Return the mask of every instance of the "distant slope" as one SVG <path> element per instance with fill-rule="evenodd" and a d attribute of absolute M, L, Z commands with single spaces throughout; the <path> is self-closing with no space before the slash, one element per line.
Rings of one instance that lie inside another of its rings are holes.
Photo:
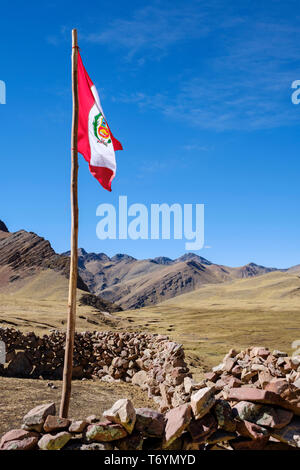
<path fill-rule="evenodd" d="M 193 253 L 187 253 L 174 260 L 163 256 L 152 259 L 139 260 L 124 254 L 118 254 L 110 258 L 105 254 L 87 253 L 82 247 L 79 251 L 79 271 L 82 278 L 92 292 L 108 300 L 119 304 L 125 309 L 133 309 L 156 304 L 162 301 L 194 290 L 206 284 L 212 284 L 221 283 L 236 279 L 258 276 L 277 270 L 274 268 L 270 268 L 250 263 L 245 266 L 234 268 L 215 264 L 200 256 Z M 69 256 L 69 252 L 64 254 Z"/>
<path fill-rule="evenodd" d="M 14 296 L 19 295 L 34 299 L 43 298 L 59 298 L 60 292 L 63 288 L 64 294 L 62 295 L 66 296 L 68 291 L 67 280 L 69 276 L 69 271 L 70 261 L 69 257 L 58 254 L 55 252 L 48 241 L 32 232 L 27 232 L 23 230 L 13 233 L 8 232 L 7 227 L 2 222 L 0 233 L 0 293 L 13 293 Z M 99 310 L 115 311 L 119 311 L 121 308 L 108 301 L 91 294 L 86 284 L 79 275 L 78 277 L 77 286 L 80 291 L 79 298 L 83 304 L 90 305 Z"/>
<path fill-rule="evenodd" d="M 254 277 L 246 278 L 224 283 L 217 286 L 207 285 L 190 293 L 184 294 L 168 301 L 171 305 L 191 307 L 204 305 L 208 308 L 223 307 L 239 308 L 241 302 L 247 310 L 247 305 L 258 305 L 261 303 L 272 308 L 279 308 L 284 304 L 288 304 L 289 308 L 298 308 L 297 299 L 300 301 L 300 276 L 278 271 L 265 274 L 258 277 Z"/>
<path fill-rule="evenodd" d="M 42 332 L 47 331 L 51 328 L 65 330 L 66 325 L 68 298 L 68 279 L 62 274 L 51 269 L 46 269 L 39 271 L 23 280 L 18 280 L 10 284 L 7 289 L 0 291 L 0 326 L 12 326 L 16 328 L 20 328 L 24 331 L 29 331 Z M 83 331 L 94 329 L 101 330 L 114 328 L 121 325 L 116 314 L 111 312 L 119 312 L 119 308 L 108 303 L 102 299 L 79 289 L 77 291 L 77 305 L 76 330 Z M 85 297 L 91 297 L 93 302 L 85 301 Z"/>
<path fill-rule="evenodd" d="M 258 277 L 243 278 L 217 284 L 205 285 L 192 292 L 186 293 L 167 300 L 154 306 L 147 306 L 138 310 L 128 310 L 120 313 L 121 318 L 129 320 L 132 330 L 149 331 L 154 333 L 167 332 L 176 341 L 183 343 L 187 354 L 193 363 L 200 356 L 208 366 L 216 365 L 230 348 L 241 349 L 253 345 L 263 345 L 275 349 L 279 348 L 284 351 L 292 352 L 291 346 L 293 341 L 300 338 L 300 276 L 293 274 L 278 271 L 265 274 Z"/>
<path fill-rule="evenodd" d="M 296 273 L 294 274 L 299 273 L 300 275 L 300 264 L 293 266 L 286 270 L 289 273 L 293 273 L 291 274 Z"/>

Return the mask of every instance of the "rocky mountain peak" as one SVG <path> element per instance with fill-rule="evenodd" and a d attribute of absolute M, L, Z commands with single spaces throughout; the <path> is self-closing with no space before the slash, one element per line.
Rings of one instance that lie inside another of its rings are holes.
<path fill-rule="evenodd" d="M 0 221 L 0 231 L 4 232 L 9 233 L 9 231 L 5 223 L 1 220 Z"/>

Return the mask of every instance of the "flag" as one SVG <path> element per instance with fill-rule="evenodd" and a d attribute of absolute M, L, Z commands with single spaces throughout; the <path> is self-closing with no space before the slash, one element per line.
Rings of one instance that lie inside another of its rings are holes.
<path fill-rule="evenodd" d="M 116 166 L 115 151 L 123 149 L 121 143 L 113 136 L 106 119 L 101 104 L 97 90 L 87 73 L 83 65 L 79 51 L 78 54 L 78 98 L 79 102 L 78 125 L 78 150 L 89 164 L 90 171 L 103 187 L 111 192 L 111 183 L 116 173 Z"/>

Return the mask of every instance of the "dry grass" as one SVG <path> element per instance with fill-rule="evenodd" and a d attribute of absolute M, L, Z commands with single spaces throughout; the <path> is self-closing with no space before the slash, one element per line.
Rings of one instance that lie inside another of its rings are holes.
<path fill-rule="evenodd" d="M 61 393 L 61 381 L 56 381 L 52 383 L 59 388 L 53 389 L 47 386 L 48 381 L 39 380 L 8 378 L 0 377 L 0 436 L 5 432 L 11 429 L 20 427 L 22 421 L 22 417 L 32 408 L 40 404 L 45 403 L 55 402 L 58 413 Z M 69 416 L 77 419 L 81 419 L 93 414 L 101 418 L 102 412 L 110 407 L 117 399 L 126 397 L 130 399 L 136 407 L 142 407 L 146 406 L 156 409 L 156 404 L 148 398 L 146 393 L 141 391 L 139 387 L 122 383 L 111 384 L 98 381 L 86 380 L 88 381 L 73 381 L 72 395 Z"/>
<path fill-rule="evenodd" d="M 228 350 L 233 347 L 239 349 L 254 345 L 264 345 L 270 348 L 282 349 L 291 354 L 291 344 L 293 340 L 300 339 L 300 319 L 299 306 L 300 280 L 298 276 L 284 273 L 271 273 L 256 278 L 240 280 L 222 284 L 205 286 L 191 293 L 182 295 L 166 301 L 159 305 L 138 310 L 122 312 L 118 315 L 129 321 L 131 330 L 146 330 L 157 333 L 169 334 L 174 340 L 182 343 L 189 358 L 201 358 L 201 362 L 210 367 L 217 364 Z"/>
<path fill-rule="evenodd" d="M 39 334 L 45 334 L 52 328 L 60 329 L 64 331 L 66 327 L 68 284 L 67 278 L 52 270 L 46 270 L 33 277 L 22 287 L 18 286 L 18 283 L 14 283 L 10 290 L 4 293 L 0 291 L 0 326 L 9 326 L 14 327 L 23 331 L 34 331 Z M 123 322 L 117 316 L 111 317 L 109 314 L 105 315 L 92 307 L 79 305 L 79 301 L 77 301 L 77 316 L 76 327 L 78 331 L 93 330 L 105 330 L 118 328 Z M 78 290 L 77 298 L 79 299 L 83 292 Z"/>
<path fill-rule="evenodd" d="M 228 283 L 206 286 L 191 293 L 182 295 L 152 307 L 118 313 L 111 317 L 107 317 L 88 306 L 78 307 L 77 322 L 77 330 L 118 330 L 145 331 L 165 334 L 184 345 L 187 357 L 196 378 L 201 378 L 203 369 L 217 364 L 227 351 L 233 347 L 240 349 L 255 344 L 285 350 L 290 354 L 292 341 L 300 338 L 300 316 L 299 312 L 300 288 L 300 280 L 298 274 L 271 273 L 260 277 L 235 281 Z M 24 331 L 33 330 L 39 334 L 44 334 L 51 328 L 65 329 L 67 294 L 67 280 L 49 271 L 42 274 L 17 292 L 0 293 L 0 326 L 12 325 Z M 59 390 L 50 390 L 45 381 L 4 378 L 0 378 L 0 434 L 4 431 L 20 424 L 20 418 L 30 409 L 41 402 L 54 401 L 59 404 L 61 382 L 57 382 Z M 140 389 L 126 384 L 109 385 L 101 382 L 85 381 L 74 382 L 71 415 L 77 418 L 93 414 L 99 415 L 119 397 L 127 397 L 132 399 L 136 406 L 154 406 Z"/>

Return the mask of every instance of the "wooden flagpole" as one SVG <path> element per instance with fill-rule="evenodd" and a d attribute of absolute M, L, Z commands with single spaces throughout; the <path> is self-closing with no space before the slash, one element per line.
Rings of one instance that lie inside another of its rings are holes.
<path fill-rule="evenodd" d="M 75 327 L 76 313 L 76 293 L 77 283 L 78 261 L 78 150 L 77 146 L 78 130 L 78 53 L 77 30 L 73 28 L 72 33 L 72 89 L 73 107 L 72 124 L 71 147 L 71 217 L 72 221 L 71 226 L 71 247 L 70 270 L 69 284 L 68 307 L 68 315 L 66 339 L 63 378 L 63 384 L 60 411 L 60 417 L 67 418 L 68 415 L 72 381 L 73 355 Z"/>

